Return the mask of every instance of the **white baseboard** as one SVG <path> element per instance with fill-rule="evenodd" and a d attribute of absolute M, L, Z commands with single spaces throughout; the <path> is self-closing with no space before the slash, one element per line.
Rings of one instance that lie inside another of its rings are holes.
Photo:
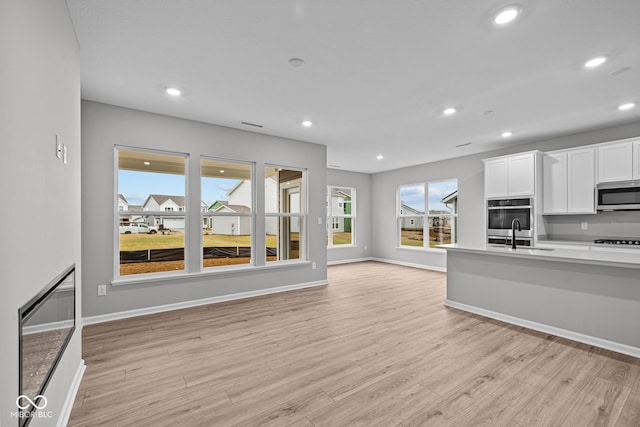
<path fill-rule="evenodd" d="M 217 303 L 229 301 L 249 298 L 300 289 L 328 285 L 328 281 L 322 280 L 320 281 L 308 282 L 299 284 L 289 285 L 253 291 L 225 295 L 201 299 L 163 305 L 100 315 L 87 317 L 83 318 L 83 326 L 127 318 L 169 311 L 186 308 Z"/>
<path fill-rule="evenodd" d="M 446 268 L 442 267 L 432 266 L 423 264 L 411 263 L 400 261 L 372 257 L 368 260 L 386 263 L 393 264 L 410 267 L 415 268 L 435 271 L 442 272 L 446 272 Z"/>
<path fill-rule="evenodd" d="M 374 260 L 373 258 L 369 257 L 364 257 L 366 258 L 362 258 L 350 259 L 342 260 L 328 261 L 327 264 L 329 266 L 336 265 L 353 263 L 370 261 Z"/>
<path fill-rule="evenodd" d="M 640 359 L 640 348 L 638 348 L 575 332 L 515 317 L 446 299 L 444 305 L 453 308 L 476 314 L 530 329 L 546 333 L 586 344 L 591 345 L 635 357 Z"/>
<path fill-rule="evenodd" d="M 60 417 L 58 418 L 57 427 L 66 427 L 71 414 L 72 410 L 80 385 L 86 366 L 83 359 L 81 359 L 72 383 L 66 397 L 62 408 Z"/>

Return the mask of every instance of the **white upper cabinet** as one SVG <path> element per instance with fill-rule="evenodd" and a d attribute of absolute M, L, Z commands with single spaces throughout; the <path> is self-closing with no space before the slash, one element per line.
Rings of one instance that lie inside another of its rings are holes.
<path fill-rule="evenodd" d="M 595 206 L 595 148 L 558 151 L 544 154 L 543 169 L 543 214 L 585 214 L 596 213 Z"/>
<path fill-rule="evenodd" d="M 633 179 L 633 143 L 631 141 L 601 146 L 598 149 L 598 182 L 610 182 L 630 180 Z"/>
<path fill-rule="evenodd" d="M 533 196 L 535 193 L 535 180 L 536 156 L 538 152 L 529 152 L 511 156 L 499 157 L 485 160 L 485 198 L 509 197 L 518 196 Z"/>
<path fill-rule="evenodd" d="M 567 213 L 596 213 L 595 192 L 595 148 L 585 149 L 571 150 L 567 152 L 567 162 L 568 166 L 567 183 L 568 188 L 567 192 L 568 196 Z"/>
<path fill-rule="evenodd" d="M 568 175 L 567 152 L 561 152 L 557 153 L 545 153 L 543 161 L 543 214 L 558 214 L 567 213 L 568 199 L 568 188 L 567 183 Z"/>
<path fill-rule="evenodd" d="M 637 140 L 632 143 L 633 145 L 633 180 L 640 179 L 640 140 Z"/>
<path fill-rule="evenodd" d="M 485 161 L 485 198 L 504 197 L 508 196 L 508 166 L 507 159 L 503 158 L 499 159 Z"/>

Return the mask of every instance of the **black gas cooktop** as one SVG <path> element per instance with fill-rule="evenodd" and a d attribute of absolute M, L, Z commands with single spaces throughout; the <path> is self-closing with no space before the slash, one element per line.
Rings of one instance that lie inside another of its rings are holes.
<path fill-rule="evenodd" d="M 620 245 L 636 245 L 640 246 L 640 238 L 621 238 L 617 239 L 598 239 L 594 240 L 595 245 L 596 244 Z"/>

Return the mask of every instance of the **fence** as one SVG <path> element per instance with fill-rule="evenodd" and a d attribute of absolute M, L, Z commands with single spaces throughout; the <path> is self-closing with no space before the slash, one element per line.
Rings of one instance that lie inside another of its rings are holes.
<path fill-rule="evenodd" d="M 184 260 L 184 248 L 177 248 L 175 249 L 154 249 L 131 251 L 120 251 L 120 264 L 148 262 L 158 262 Z M 251 247 L 205 247 L 203 250 L 203 259 L 251 257 Z M 269 257 L 277 256 L 277 248 L 272 248 L 266 247 L 266 256 Z"/>

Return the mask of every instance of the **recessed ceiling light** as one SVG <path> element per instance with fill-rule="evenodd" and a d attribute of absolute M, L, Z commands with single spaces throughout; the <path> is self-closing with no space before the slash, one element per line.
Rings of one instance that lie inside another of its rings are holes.
<path fill-rule="evenodd" d="M 452 107 L 451 107 L 443 110 L 443 114 L 447 115 L 451 115 L 455 113 L 456 111 L 456 109 Z"/>
<path fill-rule="evenodd" d="M 585 61 L 584 67 L 589 68 L 593 68 L 603 64 L 608 59 L 604 56 L 599 56 L 591 59 L 586 62 Z"/>
<path fill-rule="evenodd" d="M 165 88 L 165 93 L 172 96 L 180 96 L 181 94 L 181 90 L 175 87 L 172 87 L 170 86 Z"/>
<path fill-rule="evenodd" d="M 502 133 L 501 136 L 506 138 L 512 136 L 513 134 L 513 132 L 511 131 L 506 131 Z"/>
<path fill-rule="evenodd" d="M 519 14 L 522 8 L 518 5 L 510 5 L 498 11 L 494 19 L 494 22 L 499 25 L 503 25 L 512 22 Z"/>
<path fill-rule="evenodd" d="M 218 171 L 221 173 L 222 173 L 226 172 L 223 170 Z"/>
<path fill-rule="evenodd" d="M 634 108 L 636 104 L 632 102 L 628 103 L 626 103 L 619 106 L 618 109 L 621 110 L 628 110 Z"/>
<path fill-rule="evenodd" d="M 377 160 L 381 160 L 385 157 L 382 155 L 377 155 L 376 158 Z"/>
<path fill-rule="evenodd" d="M 150 162 L 146 161 L 144 161 L 144 165 L 150 165 Z"/>
<path fill-rule="evenodd" d="M 312 126 L 313 123 L 311 122 L 312 121 L 306 120 L 302 122 L 302 124 L 304 127 L 308 127 Z"/>
<path fill-rule="evenodd" d="M 305 62 L 303 59 L 294 57 L 289 59 L 288 62 L 291 67 L 296 68 L 302 67 L 305 63 Z"/>

